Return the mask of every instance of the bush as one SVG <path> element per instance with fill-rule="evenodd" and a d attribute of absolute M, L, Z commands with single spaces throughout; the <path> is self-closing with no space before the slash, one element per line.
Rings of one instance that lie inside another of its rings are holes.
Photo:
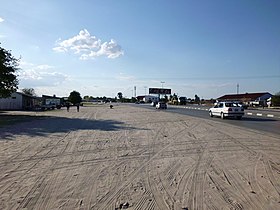
<path fill-rule="evenodd" d="M 272 96 L 272 98 L 271 103 L 272 101 L 272 106 L 280 106 L 280 95 L 274 95 L 276 96 Z"/>

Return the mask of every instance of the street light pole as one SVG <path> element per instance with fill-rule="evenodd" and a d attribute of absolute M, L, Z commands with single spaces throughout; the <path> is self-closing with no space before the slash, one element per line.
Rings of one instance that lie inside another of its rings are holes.
<path fill-rule="evenodd" d="M 145 91 L 145 95 L 146 97 L 146 92 L 147 86 L 144 86 Z"/>
<path fill-rule="evenodd" d="M 163 93 L 163 84 L 165 83 L 164 81 L 161 81 L 161 84 L 162 84 L 162 91 L 161 92 Z M 160 96 L 160 95 L 159 95 Z M 160 98 L 160 97 L 159 98 Z"/>
<path fill-rule="evenodd" d="M 163 84 L 166 82 L 162 81 L 161 80 L 162 88 L 163 90 Z"/>

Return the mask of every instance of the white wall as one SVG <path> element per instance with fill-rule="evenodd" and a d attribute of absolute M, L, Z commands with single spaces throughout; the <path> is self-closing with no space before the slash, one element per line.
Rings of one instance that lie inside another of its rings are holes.
<path fill-rule="evenodd" d="M 11 97 L 7 98 L 0 98 L 0 110 L 21 110 L 22 108 L 22 95 L 18 93 L 13 93 L 12 92 Z"/>
<path fill-rule="evenodd" d="M 145 102 L 146 102 L 150 101 L 155 102 L 159 101 L 159 98 L 151 95 L 148 95 L 144 97 L 143 100 Z"/>

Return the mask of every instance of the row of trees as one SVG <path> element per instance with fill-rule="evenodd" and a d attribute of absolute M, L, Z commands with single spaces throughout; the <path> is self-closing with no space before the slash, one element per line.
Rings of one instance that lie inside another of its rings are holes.
<path fill-rule="evenodd" d="M 272 95 L 271 106 L 280 106 L 280 92 L 276 93 L 273 97 Z"/>
<path fill-rule="evenodd" d="M 118 92 L 116 97 L 112 98 L 104 96 L 102 97 L 97 97 L 89 96 L 87 95 L 83 97 L 84 101 L 89 102 L 95 101 L 110 102 L 118 102 L 116 101 L 129 103 L 131 102 L 134 103 L 138 100 L 137 99 L 133 97 L 131 98 L 127 98 L 123 97 L 123 96 L 122 92 Z"/>
<path fill-rule="evenodd" d="M 204 101 L 204 99 L 199 99 L 201 98 L 197 95 L 196 94 L 194 99 L 189 98 L 187 99 L 186 97 L 186 102 L 188 101 L 192 103 L 198 104 Z M 170 102 L 177 101 L 178 103 L 179 99 L 178 95 L 174 93 L 173 95 L 170 95 L 169 100 L 166 96 L 166 100 L 172 101 Z M 181 96 L 180 98 L 182 98 Z"/>

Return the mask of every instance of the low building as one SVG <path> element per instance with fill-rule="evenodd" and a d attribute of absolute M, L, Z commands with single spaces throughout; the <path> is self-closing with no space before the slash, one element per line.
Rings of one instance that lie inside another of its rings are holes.
<path fill-rule="evenodd" d="M 43 109 L 53 109 L 58 108 L 59 110 L 62 106 L 64 101 L 63 98 L 59 97 L 56 97 L 56 95 L 50 96 L 46 95 L 42 95 L 41 100 L 42 98 L 42 102 L 41 107 Z"/>
<path fill-rule="evenodd" d="M 248 105 L 255 106 L 253 105 L 260 106 L 267 105 L 267 100 L 272 97 L 272 94 L 271 94 L 267 92 L 263 92 L 259 93 L 254 93 L 236 94 L 231 94 L 222 96 L 216 99 L 219 101 L 234 101 L 241 102 Z"/>
<path fill-rule="evenodd" d="M 39 106 L 40 102 L 39 98 L 33 96 L 18 92 L 13 92 L 10 97 L 6 98 L 0 98 L 0 110 L 32 110 L 37 106 Z"/>
<path fill-rule="evenodd" d="M 159 97 L 157 96 L 150 95 L 146 95 L 144 96 L 137 96 L 137 100 L 140 101 L 144 101 L 145 103 L 158 102 L 159 101 Z"/>

